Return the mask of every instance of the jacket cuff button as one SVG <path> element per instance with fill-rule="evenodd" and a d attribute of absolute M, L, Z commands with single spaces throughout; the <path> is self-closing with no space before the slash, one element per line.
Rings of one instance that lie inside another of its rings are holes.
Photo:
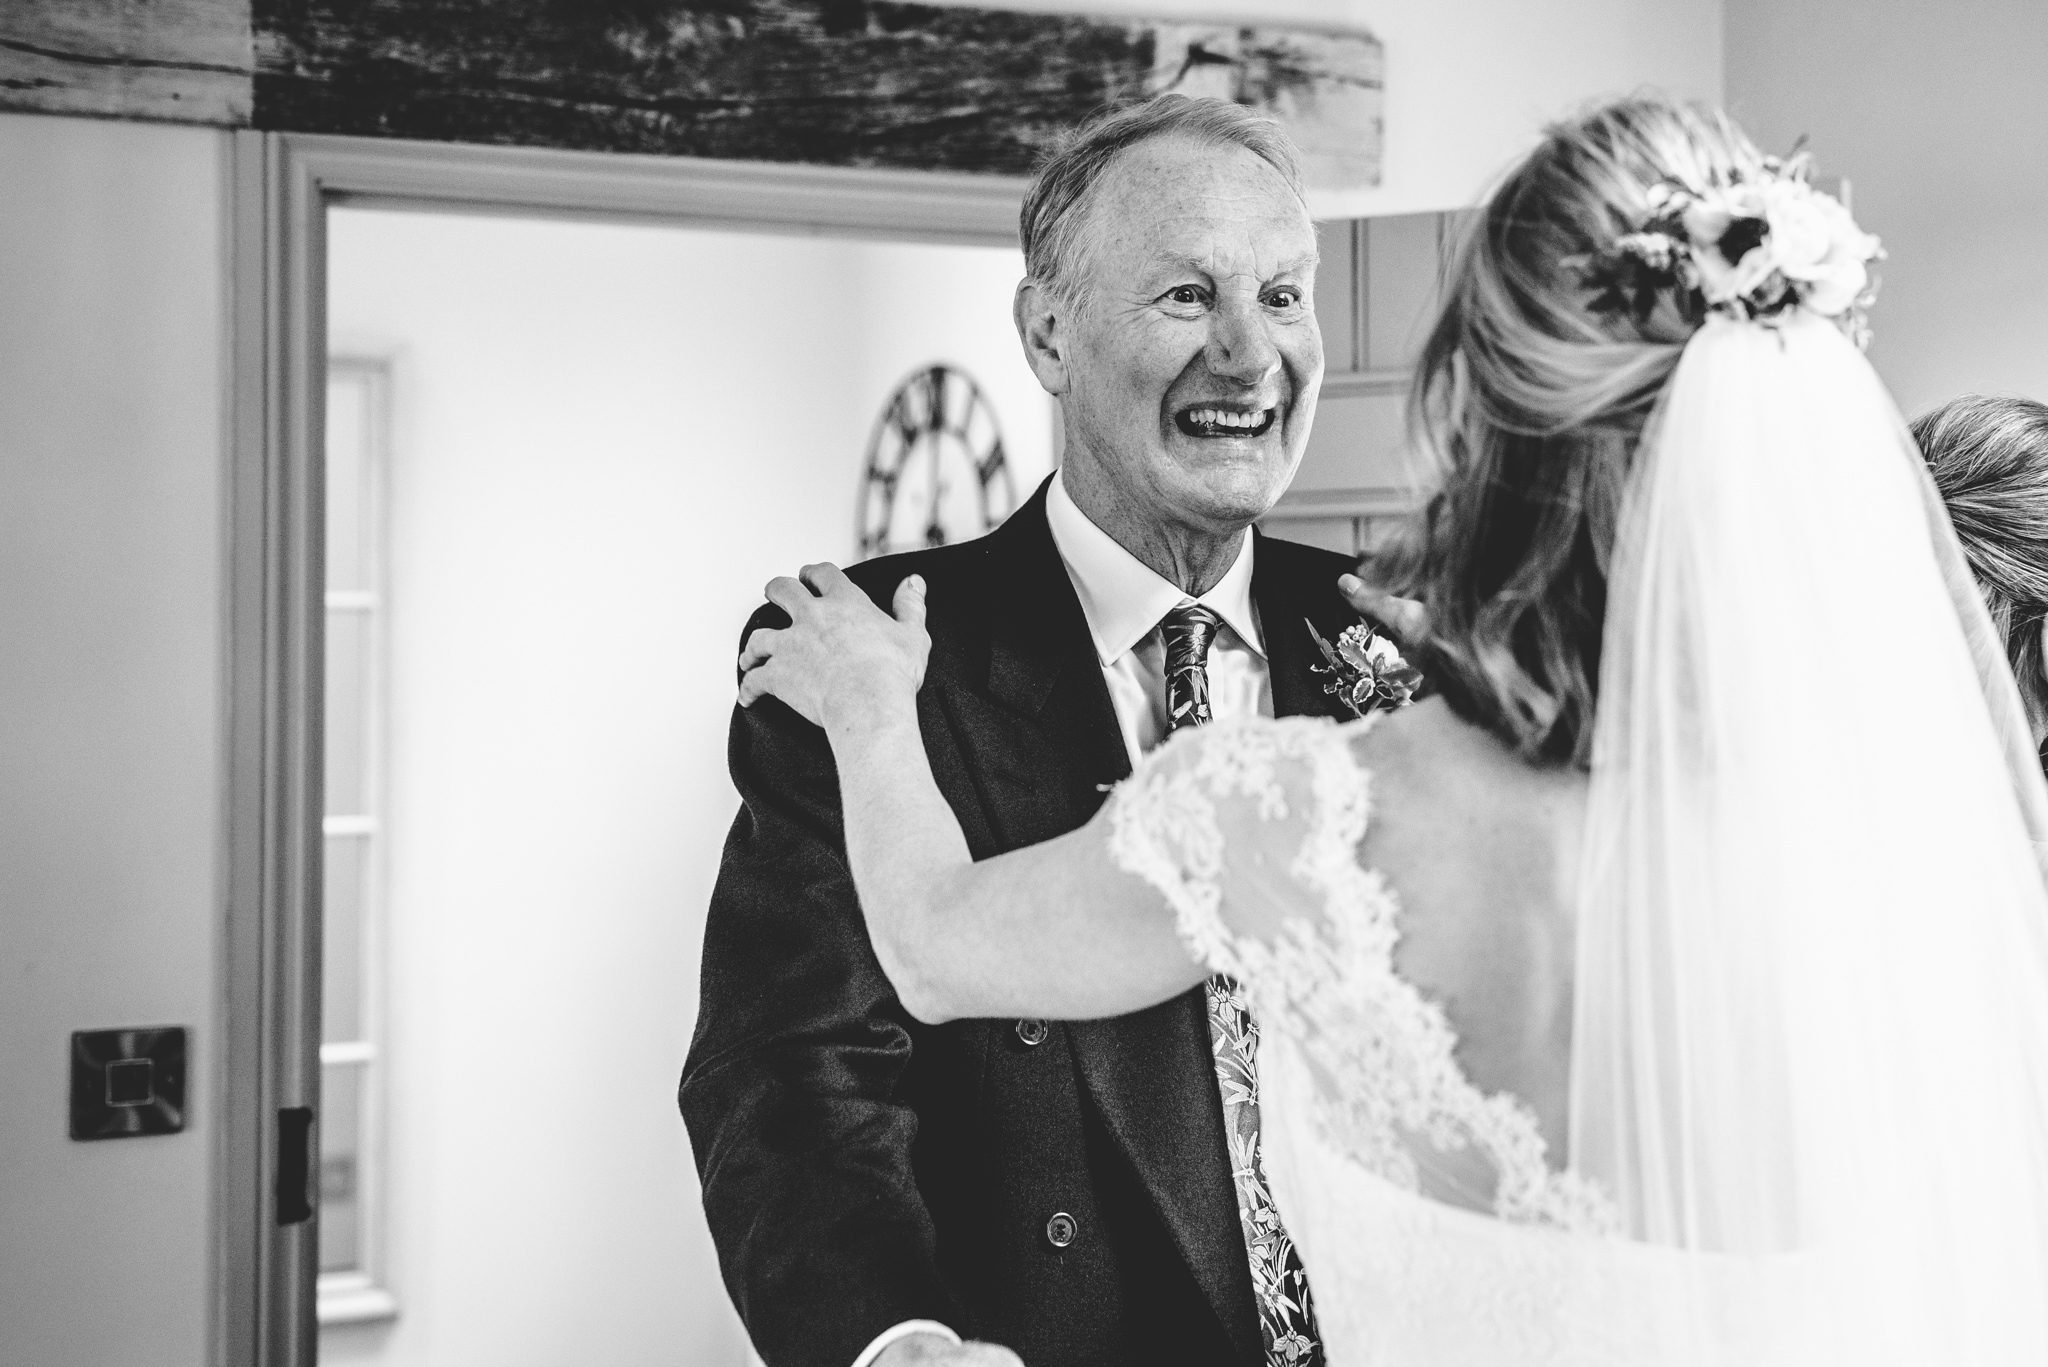
<path fill-rule="evenodd" d="M 1027 1047 L 1035 1047 L 1041 1044 L 1049 1037 L 1050 1029 L 1045 1021 L 1036 1019 L 1024 1019 L 1016 1022 L 1015 1031 L 1018 1039 Z"/>
<path fill-rule="evenodd" d="M 1078 1232 L 1077 1222 L 1071 1214 L 1064 1212 L 1057 1212 L 1049 1219 L 1045 1227 L 1045 1237 L 1052 1248 L 1062 1250 L 1070 1246 L 1074 1241 Z"/>

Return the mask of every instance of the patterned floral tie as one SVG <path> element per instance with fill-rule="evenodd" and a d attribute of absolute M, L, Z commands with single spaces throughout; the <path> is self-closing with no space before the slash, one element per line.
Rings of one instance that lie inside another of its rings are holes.
<path fill-rule="evenodd" d="M 1214 611 L 1190 602 L 1170 611 L 1160 623 L 1165 645 L 1165 667 L 1169 732 L 1212 721 L 1206 661 L 1208 652 L 1222 620 Z"/>
<path fill-rule="evenodd" d="M 1240 1215 L 1258 1305 L 1267 1367 L 1322 1367 L 1323 1355 L 1305 1272 L 1274 1204 L 1262 1163 L 1259 1144 L 1259 1096 L 1256 1065 L 1258 1029 L 1235 982 L 1219 974 L 1206 983 L 1214 1062 L 1222 1097 L 1227 1138 Z M 1222 619 L 1202 606 L 1187 603 L 1162 620 L 1169 729 L 1175 731 L 1212 720 L 1205 659 Z"/>

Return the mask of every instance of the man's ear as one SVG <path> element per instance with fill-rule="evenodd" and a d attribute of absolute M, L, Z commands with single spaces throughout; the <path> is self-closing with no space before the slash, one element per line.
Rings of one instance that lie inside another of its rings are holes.
<path fill-rule="evenodd" d="M 1029 365 L 1044 389 L 1055 397 L 1065 394 L 1069 386 L 1067 346 L 1069 306 L 1057 298 L 1052 290 L 1040 282 L 1027 278 L 1019 283 L 1013 299 L 1013 319 Z"/>

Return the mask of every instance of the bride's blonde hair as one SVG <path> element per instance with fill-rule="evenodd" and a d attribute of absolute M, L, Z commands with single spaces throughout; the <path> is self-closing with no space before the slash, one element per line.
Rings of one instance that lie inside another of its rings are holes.
<path fill-rule="evenodd" d="M 1437 492 L 1376 560 L 1373 575 L 1394 592 L 1423 601 L 1431 614 L 1425 669 L 1455 710 L 1532 760 L 1589 764 L 1610 551 L 1625 482 L 1645 424 L 1699 319 L 1669 299 L 1647 318 L 1595 309 L 1579 263 L 1650 217 L 1649 190 L 1668 179 L 1705 189 L 1757 168 L 1761 154 L 1722 113 L 1653 97 L 1612 102 L 1549 129 L 1542 143 L 1510 172 L 1467 223 L 1447 269 L 1441 308 L 1424 348 L 1411 393 L 1411 427 L 1438 477 Z"/>

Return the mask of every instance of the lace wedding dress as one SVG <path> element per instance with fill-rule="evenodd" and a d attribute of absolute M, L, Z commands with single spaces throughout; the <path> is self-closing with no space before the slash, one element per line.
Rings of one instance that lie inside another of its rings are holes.
<path fill-rule="evenodd" d="M 1300 719 L 1224 723 L 1175 739 L 1117 793 L 1110 826 L 1113 859 L 1165 894 L 1184 940 L 1208 968 L 1240 979 L 1260 1023 L 1263 1148 L 1275 1198 L 1311 1274 L 1330 1367 L 1507 1367 L 1511 1364 L 1662 1367 L 1666 1364 L 2037 1363 L 2044 1359 L 2043 1285 L 2015 1287 L 2011 1258 L 2036 1267 L 2022 1236 L 2041 1225 L 2040 1210 L 2015 1223 L 1986 1208 L 1953 1212 L 1983 1232 L 1975 1250 L 1925 1228 L 1911 1207 L 1888 1219 L 1880 1186 L 1852 1230 L 1878 1244 L 1841 1243 L 1851 1231 L 1819 1223 L 1813 1243 L 1801 1242 L 1798 1211 L 1783 1211 L 1784 1242 L 1745 1253 L 1653 1242 L 1626 1228 L 1616 1195 L 1580 1170 L 1551 1167 L 1533 1112 L 1513 1095 L 1485 1095 L 1462 1073 L 1447 1015 L 1395 971 L 1400 899 L 1357 855 L 1372 808 L 1371 778 L 1352 750 L 1367 725 Z M 2000 1168 L 1994 1196 L 2023 1203 L 2037 1199 L 2025 1160 Z M 1946 1271 L 1948 1284 L 1922 1285 L 1919 1274 Z M 1928 1170 L 1927 1179 L 1952 1186 L 1953 1174 Z"/>
<path fill-rule="evenodd" d="M 1242 981 L 1260 1026 L 1263 1145 L 1274 1196 L 1311 1277 L 1331 1367 L 1758 1367 L 1842 1363 L 1871 1367 L 2048 1363 L 2048 901 L 2041 862 L 2048 801 L 2001 652 L 1907 437 L 1863 358 L 1825 323 L 1777 328 L 1711 323 L 1687 350 L 1634 481 L 1616 545 L 1576 920 L 1567 1154 L 1556 1162 L 1522 1099 L 1480 1091 L 1461 1070 L 1448 1016 L 1395 969 L 1403 918 L 1398 890 L 1359 859 L 1376 795 L 1357 748 L 1374 723 L 1252 719 L 1184 732 L 1147 759 L 1106 811 L 1111 858 L 1162 894 L 1195 958 Z"/>
<path fill-rule="evenodd" d="M 1369 724 L 1299 719 L 1223 723 L 1176 740 L 1120 791 L 1111 815 L 1112 857 L 1167 896 L 1183 938 L 1208 968 L 1244 983 L 1260 1023 L 1261 1140 L 1273 1191 L 1316 1287 L 1319 1316 L 1331 1367 L 1420 1367 L 1425 1364 L 1660 1364 L 1657 1314 L 1697 1271 L 1681 1254 L 1619 1239 L 1616 1208 L 1594 1184 L 1549 1166 L 1534 1114 L 1514 1096 L 1481 1094 L 1455 1061 L 1456 1037 L 1443 1011 L 1395 971 L 1399 899 L 1356 855 L 1368 822 L 1372 787 L 1351 746 Z M 1717 1274 L 1730 1325 L 1785 1331 L 1788 1316 L 1767 1302 L 1796 1291 L 1796 1277 L 1730 1263 Z M 1708 1360 L 1747 1363 L 1818 1360 L 1777 1354 L 1750 1332 Z"/>

